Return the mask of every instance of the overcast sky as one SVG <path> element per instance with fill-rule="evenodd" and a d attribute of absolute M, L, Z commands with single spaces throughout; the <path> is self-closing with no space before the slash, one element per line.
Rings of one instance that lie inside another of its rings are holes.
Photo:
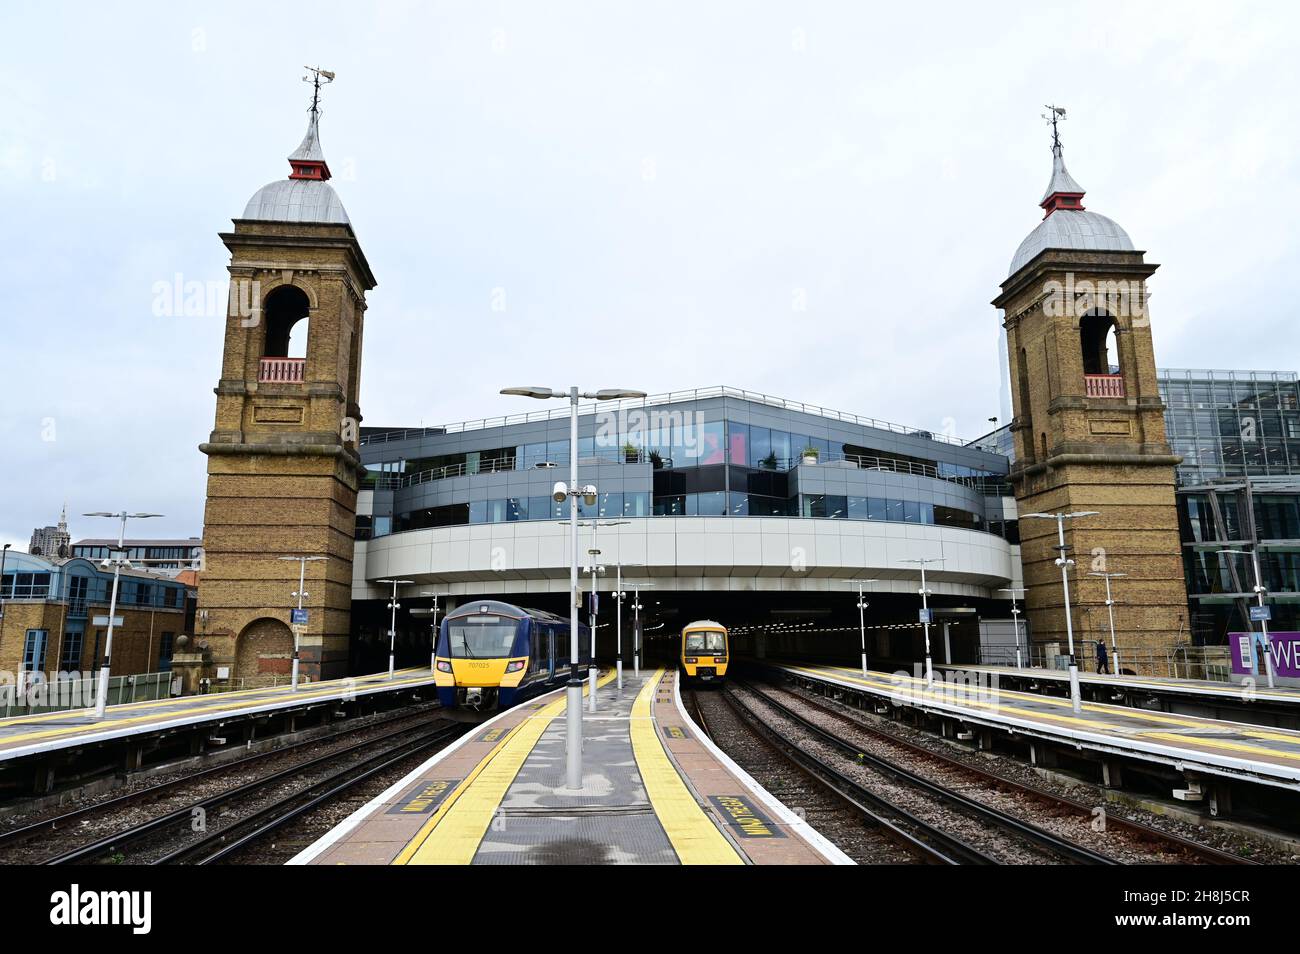
<path fill-rule="evenodd" d="M 1299 19 L 1296 4 L 934 4 L 657 2 L 64 4 L 6 2 L 0 18 L 0 320 L 0 539 L 25 548 L 32 527 L 56 520 L 58 510 L 149 509 L 168 514 L 139 533 L 187 536 L 201 533 L 206 460 L 196 449 L 212 428 L 223 316 L 155 315 L 158 282 L 225 282 L 228 254 L 217 237 L 261 185 L 284 176 L 307 121 L 303 63 L 338 73 L 325 95 L 320 135 L 336 186 L 378 280 L 367 315 L 361 406 L 368 425 L 417 427 L 537 408 L 496 393 L 510 384 L 628 386 L 653 392 L 726 384 L 972 438 L 1000 413 L 999 315 L 990 305 L 1018 244 L 1037 223 L 1051 164 L 1043 104 L 1064 104 L 1066 158 L 1092 209 L 1116 219 L 1161 268 L 1150 284 L 1159 365 L 1296 370 L 1300 349 L 1290 288 L 1297 270 Z M 109 522 L 73 517 L 73 537 L 106 535 Z"/>

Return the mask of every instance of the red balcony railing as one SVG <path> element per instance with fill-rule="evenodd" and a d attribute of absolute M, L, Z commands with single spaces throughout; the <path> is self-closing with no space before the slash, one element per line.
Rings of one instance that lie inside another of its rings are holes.
<path fill-rule="evenodd" d="M 300 383 L 304 382 L 305 358 L 264 357 L 260 359 L 258 381 L 265 383 Z"/>
<path fill-rule="evenodd" d="M 1086 396 L 1090 398 L 1125 398 L 1124 384 L 1122 375 L 1114 374 L 1085 374 Z"/>

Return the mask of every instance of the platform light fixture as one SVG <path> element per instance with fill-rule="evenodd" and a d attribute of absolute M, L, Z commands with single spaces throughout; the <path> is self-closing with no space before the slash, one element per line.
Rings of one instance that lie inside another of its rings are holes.
<path fill-rule="evenodd" d="M 930 635 L 930 610 L 928 606 L 928 599 L 929 591 L 926 584 L 926 566 L 931 563 L 936 564 L 944 562 L 944 558 L 917 558 L 904 560 L 900 562 L 918 565 L 920 569 L 921 583 L 919 592 L 922 599 L 922 606 L 921 619 L 924 629 L 925 655 L 925 679 L 927 686 L 932 686 L 934 682 Z"/>
<path fill-rule="evenodd" d="M 130 562 L 125 558 L 126 550 L 124 544 L 126 523 L 130 519 L 143 519 L 161 517 L 160 513 L 131 513 L 122 511 L 117 513 L 109 512 L 90 512 L 82 515 L 116 519 L 120 521 L 118 541 L 116 547 L 111 549 L 111 555 L 105 563 L 113 567 L 113 577 L 108 618 L 108 624 L 100 678 L 96 687 L 96 700 L 93 717 L 97 720 L 104 718 L 107 706 L 108 685 L 110 676 L 112 644 L 115 627 L 115 617 L 121 570 L 124 566 L 130 568 Z"/>
<path fill-rule="evenodd" d="M 1023 663 L 1021 649 L 1020 609 L 1016 600 L 1025 594 L 1025 589 L 1020 587 L 999 588 L 999 592 L 1008 592 L 1011 596 L 1013 623 L 1013 630 L 1015 642 L 1016 664 L 1017 669 L 1023 668 Z"/>
<path fill-rule="evenodd" d="M 303 598 L 309 594 L 305 591 L 305 566 L 307 562 L 325 561 L 327 558 L 323 556 L 282 556 L 277 559 L 284 561 L 296 561 L 300 563 L 300 577 L 298 587 L 291 595 L 297 598 L 297 609 L 300 616 L 303 610 Z M 292 659 L 291 684 L 293 690 L 297 690 L 299 686 L 300 660 L 300 636 L 301 628 L 306 624 L 292 623 L 291 627 L 294 638 L 294 647 Z"/>
<path fill-rule="evenodd" d="M 1106 595 L 1106 604 L 1108 611 L 1110 639 L 1111 643 L 1111 657 L 1113 661 L 1114 674 L 1119 675 L 1121 670 L 1117 645 L 1115 621 L 1113 608 L 1115 601 L 1112 596 L 1111 579 L 1127 578 L 1128 574 L 1121 572 L 1111 572 L 1091 571 L 1089 576 L 1105 579 Z"/>
<path fill-rule="evenodd" d="M 500 394 L 541 399 L 568 399 L 570 406 L 570 478 L 567 485 L 557 483 L 553 491 L 555 502 L 562 503 L 566 496 L 570 505 L 569 521 L 570 529 L 570 677 L 566 689 L 566 788 L 577 791 L 582 789 L 582 680 L 580 674 L 580 652 L 577 639 L 579 594 L 578 567 L 578 497 L 591 497 L 591 505 L 595 502 L 596 488 L 590 485 L 579 489 L 577 467 L 577 418 L 580 398 L 599 401 L 646 398 L 646 392 L 630 389 L 604 389 L 593 392 L 582 392 L 575 386 L 562 390 L 528 386 L 501 389 Z M 562 486 L 564 490 L 564 496 L 557 496 Z"/>
<path fill-rule="evenodd" d="M 848 581 L 858 586 L 858 601 L 857 606 L 859 610 L 860 624 L 862 675 L 864 679 L 868 677 L 868 661 L 866 645 L 865 618 L 865 610 L 869 605 L 865 598 L 864 585 L 880 582 L 876 579 L 859 579 Z"/>
<path fill-rule="evenodd" d="M 390 627 L 389 631 L 390 645 L 388 679 L 393 679 L 395 674 L 395 622 L 396 612 L 400 607 L 397 594 L 397 586 L 411 584 L 415 581 L 394 579 L 382 579 L 375 582 L 392 585 L 392 596 L 387 606 L 390 610 Z"/>
<path fill-rule="evenodd" d="M 1257 605 L 1262 608 L 1265 606 L 1265 588 L 1263 583 L 1257 549 L 1247 550 L 1225 548 L 1218 550 L 1219 553 L 1234 554 L 1251 557 L 1255 583 L 1253 589 L 1257 598 Z M 1270 689 L 1275 688 L 1275 681 L 1272 648 L 1268 628 L 1268 621 L 1263 617 L 1267 614 L 1260 612 L 1260 620 L 1267 684 Z M 1252 646 L 1251 659 L 1253 672 L 1257 672 L 1256 654 Z"/>
<path fill-rule="evenodd" d="M 1081 696 L 1074 642 L 1068 578 L 1069 567 L 1073 566 L 1075 561 L 1068 558 L 1064 532 L 1065 521 L 1069 520 L 1098 515 L 1098 511 L 1078 511 L 1059 513 L 1027 513 L 1021 517 L 1051 520 L 1056 521 L 1058 532 L 1058 556 L 1055 562 L 1061 570 L 1068 645 L 1068 667 L 1072 708 L 1075 713 L 1081 712 Z"/>

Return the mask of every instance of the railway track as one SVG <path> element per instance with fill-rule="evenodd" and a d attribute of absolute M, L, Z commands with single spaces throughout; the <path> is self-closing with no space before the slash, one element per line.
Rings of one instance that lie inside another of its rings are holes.
<path fill-rule="evenodd" d="M 9 861 L 5 854 L 37 838 L 70 832 L 93 821 L 97 816 L 108 815 L 115 811 L 142 807 L 177 795 L 204 783 L 253 769 L 262 763 L 275 761 L 295 753 L 333 744 L 349 736 L 420 718 L 439 706 L 435 703 L 392 713 L 352 725 L 330 735 L 306 739 L 234 759 L 121 794 L 89 803 L 68 811 L 7 829 L 0 829 L 0 860 Z"/>
<path fill-rule="evenodd" d="M 1058 863 L 1108 865 L 1119 864 L 1115 859 L 1075 843 L 885 761 L 873 757 L 744 685 L 727 689 L 729 701 L 740 709 L 790 755 L 837 789 L 844 792 L 931 850 L 937 860 L 951 864 Z M 850 754 L 853 770 L 838 765 L 824 752 L 818 753 L 809 741 Z M 759 711 L 749 700 L 769 706 L 769 711 Z M 794 725 L 794 732 L 783 723 Z"/>
<path fill-rule="evenodd" d="M 953 864 L 985 861 L 978 850 L 940 831 L 926 832 L 924 822 L 885 804 L 847 779 L 836 785 L 834 770 L 815 759 L 795 755 L 724 690 L 705 692 L 687 689 L 682 698 L 692 718 L 772 794 L 789 807 L 801 812 L 809 823 L 859 863 L 930 864 Z"/>
<path fill-rule="evenodd" d="M 238 829 L 244 835 L 249 824 L 267 832 L 290 820 L 279 816 L 299 808 L 294 818 L 325 800 L 317 796 L 331 795 L 361 782 L 390 765 L 393 759 L 405 758 L 456 737 L 465 727 L 440 720 L 403 726 L 293 764 L 230 787 L 183 801 L 179 806 L 116 829 L 111 834 L 57 848 L 53 853 L 32 860 L 39 864 L 160 863 L 215 860 L 227 853 L 221 850 Z M 42 833 L 73 834 L 90 813 L 107 809 L 128 811 L 185 790 L 211 774 L 206 772 L 118 797 L 7 833 L 10 838 L 27 840 Z M 245 768 L 271 754 L 283 754 L 284 748 L 218 767 L 228 772 L 232 767 Z"/>
<path fill-rule="evenodd" d="M 1040 804 L 1061 815 L 1090 820 L 1096 816 L 1095 806 L 997 774 L 914 742 L 853 714 L 830 706 L 804 693 L 781 687 L 774 690 L 790 695 L 804 705 L 848 728 L 936 767 L 946 774 L 956 774 L 972 781 L 981 789 L 1008 792 L 1023 800 Z M 1253 865 L 1257 862 L 1118 815 L 1107 815 L 1105 822 L 1107 831 L 1120 833 L 1140 845 L 1145 845 L 1170 856 L 1163 860 L 1168 863 L 1196 862 L 1213 865 Z M 857 754 L 861 747 L 843 739 L 835 741 L 840 747 Z M 781 705 L 761 690 L 757 693 L 775 706 Z"/>

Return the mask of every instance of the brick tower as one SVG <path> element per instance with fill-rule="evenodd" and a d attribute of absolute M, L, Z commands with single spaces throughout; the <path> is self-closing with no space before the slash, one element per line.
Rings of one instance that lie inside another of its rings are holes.
<path fill-rule="evenodd" d="M 231 308 L 226 319 L 222 373 L 217 388 L 215 428 L 200 450 L 208 456 L 203 568 L 199 582 L 200 635 L 207 638 L 216 665 L 230 665 L 232 676 L 254 686 L 290 672 L 294 641 L 290 623 L 300 564 L 279 558 L 302 555 L 323 558 L 306 564 L 308 621 L 301 631 L 301 673 L 312 680 L 347 675 L 355 509 L 361 466 L 356 448 L 359 420 L 358 396 L 365 295 L 376 283 L 330 178 L 318 137 L 320 72 L 314 71 L 314 92 L 306 136 L 289 158 L 291 174 L 258 190 L 231 231 L 220 236 L 230 252 Z"/>
<path fill-rule="evenodd" d="M 1081 668 L 1092 668 L 1096 640 L 1109 641 L 1105 581 L 1090 572 L 1127 573 L 1114 582 L 1116 629 L 1122 667 L 1146 671 L 1185 637 L 1187 605 L 1174 493 L 1176 456 L 1169 450 L 1159 396 L 1145 281 L 1159 266 L 1147 263 L 1118 223 L 1083 208 L 1084 191 L 1066 170 L 1056 122 L 1065 112 L 1053 110 L 1053 172 L 1042 201 L 1045 217 L 1021 245 L 993 306 L 1003 309 L 1014 410 L 1015 461 L 1011 475 L 1019 510 L 1027 609 L 1036 645 L 1057 643 L 1062 654 L 1068 649 L 1055 521 L 1025 518 L 1024 514 L 1094 511 L 1098 514 L 1067 521 L 1066 543 L 1075 565 L 1069 569 L 1076 654 Z"/>

